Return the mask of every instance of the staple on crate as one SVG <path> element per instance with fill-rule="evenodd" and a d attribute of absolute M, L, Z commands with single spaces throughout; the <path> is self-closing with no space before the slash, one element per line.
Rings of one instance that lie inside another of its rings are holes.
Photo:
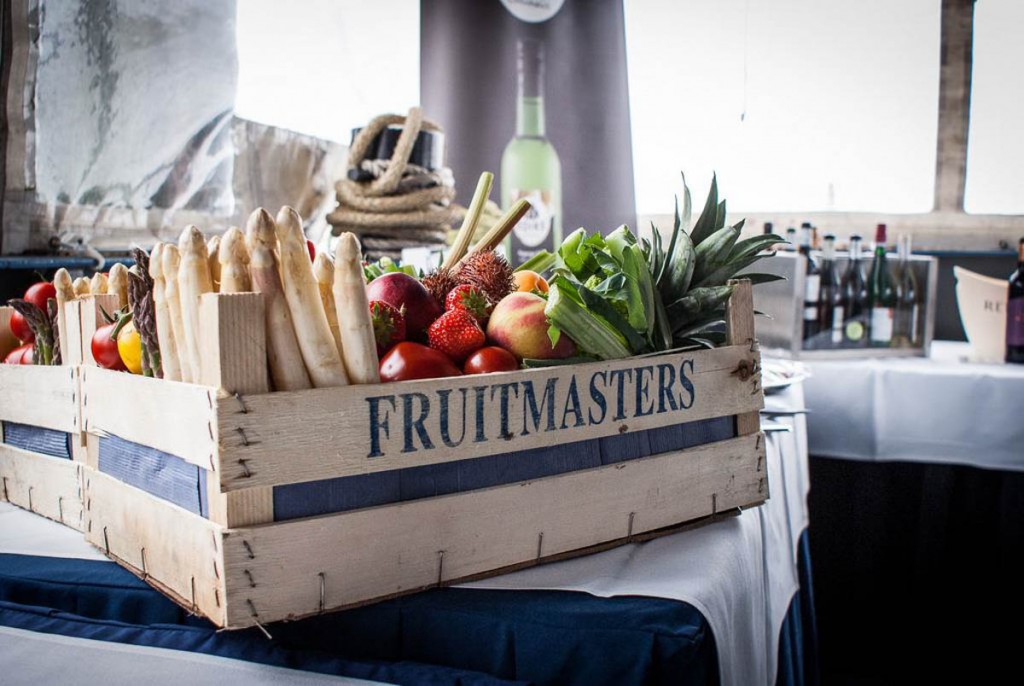
<path fill-rule="evenodd" d="M 144 547 L 140 548 L 141 565 L 141 569 L 143 580 L 147 580 L 148 576 L 146 558 L 146 552 Z"/>
<path fill-rule="evenodd" d="M 319 582 L 319 613 L 323 613 L 325 610 L 325 601 L 326 589 L 325 572 L 318 572 Z"/>
<path fill-rule="evenodd" d="M 538 533 L 537 551 L 536 560 L 539 562 L 542 556 L 543 535 L 544 536 L 543 532 Z"/>
<path fill-rule="evenodd" d="M 268 640 L 272 640 L 272 636 L 259 620 L 259 616 L 251 599 L 245 599 L 250 611 L 251 616 L 255 624 Z"/>
<path fill-rule="evenodd" d="M 632 540 L 635 515 L 635 512 L 630 512 L 629 515 L 628 525 L 627 540 Z"/>
<path fill-rule="evenodd" d="M 58 509 L 59 519 L 62 523 L 63 521 L 62 496 L 58 496 Z"/>
<path fill-rule="evenodd" d="M 716 516 L 718 512 L 717 509 L 717 493 L 712 493 L 711 500 L 712 498 L 712 517 Z"/>
<path fill-rule="evenodd" d="M 251 478 L 252 474 L 250 470 L 247 465 L 248 460 L 239 459 L 237 464 L 241 465 L 243 472 L 243 478 Z"/>
<path fill-rule="evenodd" d="M 438 574 L 437 585 L 441 586 L 442 583 L 443 573 L 444 550 L 439 550 L 438 553 Z"/>
<path fill-rule="evenodd" d="M 33 487 L 29 485 L 28 492 L 28 504 L 30 512 L 34 512 L 34 509 L 32 499 L 32 495 Z"/>
<path fill-rule="evenodd" d="M 248 541 L 243 540 L 243 546 L 246 550 L 250 559 L 255 559 L 255 556 L 250 545 Z"/>
<path fill-rule="evenodd" d="M 234 392 L 234 397 L 238 402 L 241 408 L 241 414 L 248 414 L 248 410 L 246 406 L 240 393 Z"/>
<path fill-rule="evenodd" d="M 107 526 L 103 527 L 103 532 L 105 551 L 108 556 L 110 555 L 110 549 L 108 535 Z"/>
<path fill-rule="evenodd" d="M 7 477 L 3 477 L 3 486 L 4 500 L 9 502 L 9 498 L 7 484 Z"/>
<path fill-rule="evenodd" d="M 253 576 L 250 571 L 247 569 L 243 571 L 243 572 L 247 578 L 249 583 L 249 588 L 255 588 L 256 586 Z"/>
<path fill-rule="evenodd" d="M 236 427 L 236 431 L 240 434 L 243 446 L 248 447 L 250 444 L 248 440 L 245 432 L 242 427 Z"/>

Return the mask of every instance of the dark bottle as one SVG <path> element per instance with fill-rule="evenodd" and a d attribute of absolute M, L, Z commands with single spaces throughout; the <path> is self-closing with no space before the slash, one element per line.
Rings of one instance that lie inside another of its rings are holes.
<path fill-rule="evenodd" d="M 910 263 L 911 244 L 909 235 L 901 235 L 897 243 L 898 265 L 898 277 L 896 281 L 897 300 L 893 336 L 893 345 L 900 347 L 916 347 L 920 345 L 919 322 L 919 313 L 920 309 L 918 284 L 912 267 Z"/>
<path fill-rule="evenodd" d="M 838 347 L 842 345 L 843 314 L 844 310 L 840 276 L 835 261 L 835 235 L 829 234 L 824 236 L 823 251 L 820 272 L 820 286 L 818 302 L 818 319 L 823 347 Z"/>
<path fill-rule="evenodd" d="M 807 343 L 815 338 L 821 330 L 818 314 L 818 308 L 820 285 L 820 269 L 812 257 L 811 252 L 812 230 L 810 223 L 804 223 L 801 228 L 799 253 L 805 258 L 805 271 L 803 317 L 803 332 L 804 348 L 813 347 Z"/>
<path fill-rule="evenodd" d="M 850 237 L 849 263 L 841 282 L 843 310 L 843 346 L 857 348 L 866 346 L 868 339 L 868 320 L 869 312 L 867 304 L 867 285 L 862 265 L 862 255 L 861 238 L 858 234 Z"/>
<path fill-rule="evenodd" d="M 769 235 L 773 233 L 773 222 L 765 222 L 763 226 L 763 235 Z"/>
<path fill-rule="evenodd" d="M 1024 363 L 1024 238 L 1021 238 L 1019 243 L 1018 264 L 1016 271 L 1010 276 L 1009 283 L 1007 307 L 1006 351 L 1006 361 L 1013 363 Z"/>
<path fill-rule="evenodd" d="M 892 345 L 894 316 L 896 305 L 896 291 L 886 258 L 886 224 L 878 224 L 876 229 L 874 258 L 868 283 L 868 305 L 870 313 L 869 335 L 871 347 L 887 347 Z"/>

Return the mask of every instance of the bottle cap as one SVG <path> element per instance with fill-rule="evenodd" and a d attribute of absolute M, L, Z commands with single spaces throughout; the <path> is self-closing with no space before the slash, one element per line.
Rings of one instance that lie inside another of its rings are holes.
<path fill-rule="evenodd" d="M 876 227 L 875 242 L 880 245 L 884 245 L 886 242 L 886 224 L 880 222 Z"/>
<path fill-rule="evenodd" d="M 801 228 L 805 228 L 809 229 L 812 228 L 812 224 L 806 221 L 801 224 Z"/>
<path fill-rule="evenodd" d="M 824 240 L 827 241 L 834 241 L 836 237 L 835 236 L 834 234 L 829 233 L 824 236 Z"/>

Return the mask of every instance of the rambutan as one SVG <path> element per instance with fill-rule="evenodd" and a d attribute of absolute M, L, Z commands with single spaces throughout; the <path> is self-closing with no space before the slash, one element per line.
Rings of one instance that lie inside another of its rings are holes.
<path fill-rule="evenodd" d="M 484 292 L 493 304 L 497 304 L 500 300 L 510 293 L 516 290 L 513 274 L 513 270 L 504 257 L 492 250 L 481 250 L 469 254 L 464 260 L 458 270 L 456 276 L 458 283 L 472 285 Z"/>
<path fill-rule="evenodd" d="M 438 303 L 443 311 L 448 294 L 460 283 L 451 270 L 439 267 L 428 274 L 421 279 L 422 284 Z"/>

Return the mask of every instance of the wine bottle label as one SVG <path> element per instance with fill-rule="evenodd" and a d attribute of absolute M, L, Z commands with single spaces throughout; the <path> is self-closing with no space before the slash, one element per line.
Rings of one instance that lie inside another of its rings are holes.
<path fill-rule="evenodd" d="M 918 328 L 919 306 L 915 302 L 911 307 L 909 320 L 909 329 L 906 333 L 909 340 L 913 343 L 917 343 L 918 339 Z"/>
<path fill-rule="evenodd" d="M 1024 346 L 1024 298 L 1015 298 L 1008 301 L 1007 306 L 1007 320 L 1006 341 L 1008 346 Z"/>
<path fill-rule="evenodd" d="M 871 313 L 871 317 L 870 338 L 873 343 L 882 343 L 887 344 L 892 340 L 893 326 L 893 308 L 873 307 Z"/>
<path fill-rule="evenodd" d="M 836 305 L 833 311 L 833 321 L 831 335 L 831 340 L 833 344 L 841 344 L 843 337 L 843 326 L 844 308 L 840 305 Z"/>
<path fill-rule="evenodd" d="M 554 214 L 551 209 L 551 196 L 549 191 L 536 189 L 532 190 L 513 189 L 510 195 L 510 205 L 523 198 L 529 201 L 531 208 L 512 230 L 512 256 L 513 264 L 521 264 L 543 250 L 555 251 L 553 230 L 555 221 Z"/>
<path fill-rule="evenodd" d="M 816 274 L 807 274 L 805 278 L 804 303 L 803 318 L 806 321 L 813 321 L 817 319 L 817 306 L 819 298 L 820 286 L 820 275 Z"/>

